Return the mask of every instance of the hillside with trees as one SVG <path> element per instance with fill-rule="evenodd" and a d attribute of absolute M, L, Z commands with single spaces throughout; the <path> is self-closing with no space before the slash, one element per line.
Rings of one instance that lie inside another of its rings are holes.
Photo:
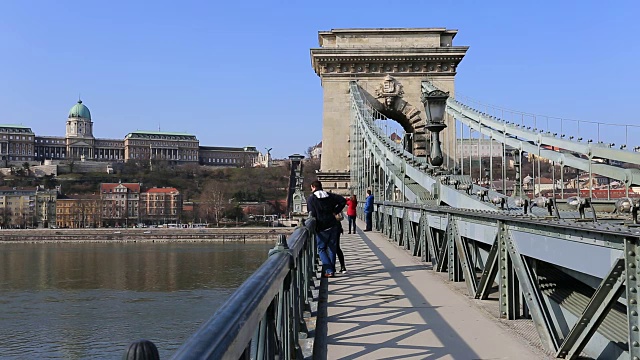
<path fill-rule="evenodd" d="M 71 195 L 98 194 L 101 183 L 141 183 L 143 188 L 164 187 L 174 187 L 181 192 L 184 202 L 192 202 L 197 213 L 192 216 L 216 222 L 225 217 L 232 219 L 242 216 L 241 203 L 268 203 L 278 204 L 269 211 L 282 214 L 287 211 L 277 206 L 287 199 L 290 171 L 290 162 L 285 162 L 285 166 L 262 168 L 216 168 L 194 164 L 184 165 L 171 165 L 161 162 L 141 162 L 129 161 L 116 168 L 114 174 L 100 173 L 70 173 L 57 176 L 34 177 L 27 167 L 17 167 L 11 174 L 0 178 L 0 186 L 25 187 L 35 187 L 41 185 L 49 189 L 59 185 L 63 194 Z M 305 192 L 308 192 L 308 186 L 315 178 L 315 172 L 319 167 L 319 161 L 307 160 L 303 168 Z"/>

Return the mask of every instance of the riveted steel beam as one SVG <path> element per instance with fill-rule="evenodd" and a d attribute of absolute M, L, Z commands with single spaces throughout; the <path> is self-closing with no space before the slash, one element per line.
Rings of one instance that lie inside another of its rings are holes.
<path fill-rule="evenodd" d="M 625 281 L 625 260 L 622 256 L 614 264 L 609 273 L 604 279 L 590 300 L 587 306 L 584 310 L 558 350 L 557 357 L 572 359 L 576 359 L 580 354 L 600 325 L 611 308 L 615 303 L 624 289 L 623 285 Z"/>
<path fill-rule="evenodd" d="M 534 279 L 534 275 L 527 263 L 520 254 L 515 244 L 509 235 L 507 224 L 500 222 L 498 231 L 504 251 L 501 252 L 501 255 L 505 253 L 511 261 L 513 271 L 517 276 L 519 284 L 523 291 L 525 300 L 529 309 L 536 328 L 544 346 L 553 351 L 557 351 L 559 344 L 559 336 L 553 324 L 552 317 L 543 300 L 538 287 Z M 512 281 L 510 286 L 514 286 L 516 282 Z M 511 311 L 513 311 L 513 305 L 510 305 Z"/>
<path fill-rule="evenodd" d="M 498 282 L 499 286 L 499 301 L 500 317 L 508 319 L 513 316 L 509 312 L 509 294 L 508 287 L 510 283 L 509 277 L 513 276 L 511 269 L 511 260 L 507 252 L 506 231 L 503 227 L 505 225 L 501 222 L 498 222 L 498 227 L 497 240 L 498 244 L 497 251 L 498 252 L 497 257 L 499 278 Z"/>
<path fill-rule="evenodd" d="M 470 295 L 475 295 L 477 288 L 477 281 L 474 263 L 473 262 L 465 239 L 460 236 L 458 231 L 455 219 L 452 223 L 452 233 L 455 247 L 457 251 L 457 257 L 459 261 L 459 265 L 462 270 L 465 282 L 467 286 Z"/>
<path fill-rule="evenodd" d="M 447 270 L 448 260 L 448 253 L 450 237 L 446 236 L 446 231 L 444 237 L 441 236 L 441 233 L 437 236 L 442 240 L 437 242 L 439 246 L 438 251 L 437 268 L 436 268 L 438 272 L 443 272 Z"/>
<path fill-rule="evenodd" d="M 507 241 L 508 233 L 505 232 L 501 234 L 500 229 L 497 235 L 499 241 L 498 245 L 499 261 L 499 297 L 500 317 L 510 320 L 514 320 L 518 318 L 519 312 L 520 297 L 518 280 L 513 268 L 513 262 L 509 254 L 509 245 Z"/>
<path fill-rule="evenodd" d="M 625 245 L 624 254 L 626 274 L 626 299 L 628 327 L 628 342 L 630 359 L 640 359 L 640 326 L 638 302 L 638 290 L 640 290 L 640 284 L 638 280 L 640 265 L 640 245 L 637 238 L 625 238 Z"/>
<path fill-rule="evenodd" d="M 499 268 L 498 261 L 498 249 L 499 245 L 498 237 L 496 237 L 488 255 L 479 284 L 476 290 L 475 297 L 477 299 L 487 299 L 495 280 Z"/>
<path fill-rule="evenodd" d="M 413 247 L 410 243 L 412 239 L 412 231 L 410 222 L 409 217 L 409 211 L 405 210 L 401 219 L 402 236 L 402 244 L 400 244 L 406 251 Z"/>
<path fill-rule="evenodd" d="M 425 218 L 425 225 L 426 223 L 425 229 L 426 237 L 425 235 L 427 246 L 429 256 L 428 261 L 431 261 L 433 267 L 435 268 L 439 262 L 440 256 L 439 249 L 436 242 L 433 232 L 429 224 L 427 215 Z"/>
<path fill-rule="evenodd" d="M 393 208 L 385 206 L 386 210 L 383 214 L 380 220 L 381 226 L 379 230 L 381 233 L 388 237 L 389 235 L 389 225 L 388 220 L 389 216 L 388 212 Z"/>
<path fill-rule="evenodd" d="M 398 216 L 395 212 L 392 219 L 393 227 L 392 232 L 393 238 L 392 236 L 393 241 L 399 246 L 402 246 L 402 218 Z M 396 209 L 396 211 L 400 211 L 400 209 Z"/>
<path fill-rule="evenodd" d="M 458 282 L 461 281 L 463 276 L 459 258 L 455 248 L 456 246 L 456 237 L 459 237 L 456 226 L 455 222 L 455 218 L 453 216 L 449 216 L 446 234 L 447 242 L 447 256 L 448 260 L 447 269 L 450 281 Z"/>
<path fill-rule="evenodd" d="M 421 256 L 419 240 L 420 232 L 420 226 L 419 222 L 417 223 L 411 222 L 409 223 L 411 231 L 410 233 L 411 235 L 411 246 L 410 251 L 413 256 Z"/>
<path fill-rule="evenodd" d="M 426 262 L 431 256 L 427 247 L 428 218 L 424 211 L 420 211 L 420 217 L 418 229 L 416 242 L 417 250 L 421 259 L 421 261 Z"/>

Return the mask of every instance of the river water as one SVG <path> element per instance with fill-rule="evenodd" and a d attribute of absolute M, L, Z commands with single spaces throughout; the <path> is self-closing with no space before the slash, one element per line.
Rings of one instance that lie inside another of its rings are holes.
<path fill-rule="evenodd" d="M 242 282 L 264 262 L 273 242 L 243 243 L 129 242 L 125 243 L 0 243 L 0 359 L 120 359 L 130 342 L 143 338 L 153 341 L 158 347 L 161 359 L 166 359 L 205 321 L 215 312 Z"/>

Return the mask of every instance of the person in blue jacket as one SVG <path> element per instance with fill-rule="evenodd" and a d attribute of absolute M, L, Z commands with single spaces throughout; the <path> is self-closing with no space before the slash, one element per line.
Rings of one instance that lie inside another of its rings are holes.
<path fill-rule="evenodd" d="M 371 190 L 367 190 L 367 196 L 365 202 L 364 210 L 365 216 L 365 221 L 366 225 L 364 231 L 372 231 L 372 219 L 373 207 L 374 197 L 371 192 Z"/>

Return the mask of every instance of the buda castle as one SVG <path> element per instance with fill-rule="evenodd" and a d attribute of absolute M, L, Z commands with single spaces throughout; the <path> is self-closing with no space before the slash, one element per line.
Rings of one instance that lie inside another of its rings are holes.
<path fill-rule="evenodd" d="M 63 162 L 81 161 L 116 162 L 161 160 L 174 164 L 194 164 L 218 166 L 251 167 L 266 162 L 263 166 L 268 166 L 270 155 L 263 156 L 253 146 L 239 147 L 221 147 L 201 146 L 195 135 L 185 133 L 152 131 L 136 131 L 128 133 L 123 139 L 107 139 L 95 138 L 93 134 L 93 122 L 88 107 L 79 99 L 69 112 L 64 137 L 46 136 L 36 136 L 31 128 L 18 125 L 0 125 L 0 166 L 20 165 L 26 162 L 34 162 L 43 163 L 48 160 L 57 160 Z"/>

